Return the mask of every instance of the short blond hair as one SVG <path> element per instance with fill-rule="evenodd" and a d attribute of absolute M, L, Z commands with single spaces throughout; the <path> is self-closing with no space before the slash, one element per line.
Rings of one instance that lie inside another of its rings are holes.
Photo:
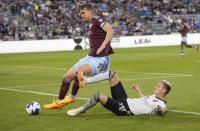
<path fill-rule="evenodd" d="M 90 4 L 86 4 L 88 3 L 84 4 L 83 4 L 79 6 L 79 9 L 82 10 L 84 9 L 89 10 L 94 10 L 93 6 Z"/>
<path fill-rule="evenodd" d="M 166 80 L 165 80 L 160 81 L 164 84 L 164 88 L 166 89 L 166 94 L 168 94 L 170 92 L 172 84 L 171 86 L 171 83 Z"/>

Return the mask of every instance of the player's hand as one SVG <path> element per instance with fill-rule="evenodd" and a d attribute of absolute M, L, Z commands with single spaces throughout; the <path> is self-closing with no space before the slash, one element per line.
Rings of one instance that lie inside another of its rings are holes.
<path fill-rule="evenodd" d="M 138 90 L 136 91 L 140 90 L 140 89 L 138 85 L 134 85 L 133 84 L 132 89 Z"/>
<path fill-rule="evenodd" d="M 99 55 L 106 46 L 105 46 L 103 43 L 97 51 L 96 54 Z"/>
<path fill-rule="evenodd" d="M 158 104 L 157 109 L 159 113 L 163 113 L 163 111 L 161 107 L 161 105 L 160 107 Z"/>
<path fill-rule="evenodd" d="M 140 87 L 138 85 L 134 85 L 133 84 L 132 89 L 135 89 L 138 93 L 140 97 L 144 97 L 144 96 L 141 90 L 140 91 Z"/>

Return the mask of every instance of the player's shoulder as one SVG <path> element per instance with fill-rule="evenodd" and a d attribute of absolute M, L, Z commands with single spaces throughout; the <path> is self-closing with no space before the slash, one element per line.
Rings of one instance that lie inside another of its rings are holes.
<path fill-rule="evenodd" d="M 159 98 L 154 94 L 152 95 L 147 96 L 153 101 L 151 102 L 158 103 L 162 103 L 166 104 L 167 102 L 166 101 Z"/>
<path fill-rule="evenodd" d="M 103 17 L 99 16 L 94 16 L 92 17 L 94 21 L 98 22 L 102 23 L 101 22 L 105 21 Z"/>
<path fill-rule="evenodd" d="M 95 16 L 91 17 L 96 20 L 99 19 L 100 16 L 93 15 Z"/>
<path fill-rule="evenodd" d="M 104 19 L 102 18 L 104 17 L 95 15 L 91 18 L 97 19 L 96 20 L 100 19 Z"/>

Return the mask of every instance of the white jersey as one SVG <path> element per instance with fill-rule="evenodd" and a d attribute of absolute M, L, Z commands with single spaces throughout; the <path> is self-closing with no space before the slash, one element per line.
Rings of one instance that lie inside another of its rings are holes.
<path fill-rule="evenodd" d="M 155 94 L 152 95 L 146 96 L 145 96 L 141 98 L 132 98 L 134 99 L 128 98 L 127 101 L 128 105 L 131 111 L 134 115 L 148 114 L 152 115 L 157 114 L 158 111 L 157 110 L 158 104 L 161 108 L 162 111 L 163 109 L 163 113 L 166 109 L 166 102 L 158 98 L 157 98 Z"/>

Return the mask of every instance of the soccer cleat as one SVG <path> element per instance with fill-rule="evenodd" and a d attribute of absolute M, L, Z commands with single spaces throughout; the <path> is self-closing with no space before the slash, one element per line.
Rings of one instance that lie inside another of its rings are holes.
<path fill-rule="evenodd" d="M 196 48 L 197 53 L 199 50 L 198 45 Z"/>
<path fill-rule="evenodd" d="M 43 107 L 46 109 L 51 109 L 55 108 L 58 109 L 62 109 L 63 105 L 61 104 L 57 104 L 55 100 L 53 100 L 53 103 L 44 105 Z"/>
<path fill-rule="evenodd" d="M 63 99 L 58 102 L 59 105 L 66 105 L 70 103 L 72 103 L 76 100 L 71 98 L 72 97 L 67 96 L 67 97 Z"/>
<path fill-rule="evenodd" d="M 86 78 L 83 74 L 83 72 L 78 72 L 77 78 L 78 78 L 79 83 L 79 87 L 83 88 L 86 84 Z"/>
<path fill-rule="evenodd" d="M 78 116 L 80 114 L 86 113 L 84 112 L 83 112 L 79 109 L 81 108 L 75 108 L 77 109 L 72 109 L 68 111 L 67 110 L 67 115 L 72 116 Z"/>
<path fill-rule="evenodd" d="M 177 57 L 183 57 L 183 54 L 181 54 Z"/>

